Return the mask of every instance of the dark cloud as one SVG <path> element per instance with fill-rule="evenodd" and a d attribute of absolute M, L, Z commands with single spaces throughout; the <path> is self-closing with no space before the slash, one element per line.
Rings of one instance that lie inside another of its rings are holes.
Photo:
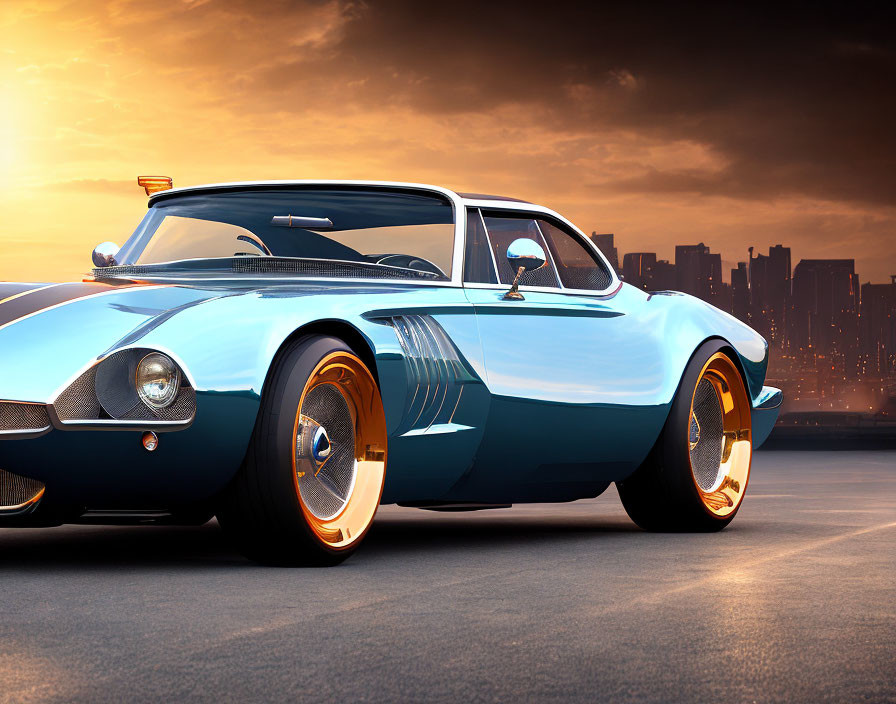
<path fill-rule="evenodd" d="M 464 0 L 442 3 L 413 0 L 277 0 L 269 3 L 244 0 L 153 5 L 133 0 L 116 0 L 92 18 L 117 38 L 118 50 L 140 55 L 174 86 L 195 85 L 197 92 L 241 115 L 279 113 L 330 115 L 398 107 L 449 120 L 463 114 L 496 115 L 573 138 L 599 140 L 610 133 L 629 132 L 658 143 L 693 142 L 714 158 L 712 167 L 685 163 L 659 167 L 648 160 L 623 180 L 602 184 L 610 191 L 689 193 L 763 199 L 797 196 L 880 205 L 896 204 L 896 24 L 891 3 L 679 3 L 487 2 Z"/>
<path fill-rule="evenodd" d="M 651 172 L 616 188 L 681 191 L 748 197 L 804 195 L 828 199 L 893 204 L 896 200 L 896 29 L 892 7 L 883 3 L 776 5 L 710 3 L 706 4 L 616 4 L 551 2 L 528 6 L 518 3 L 429 3 L 394 1 L 355 6 L 340 42 L 322 60 L 326 74 L 361 82 L 372 97 L 408 104 L 421 111 L 439 113 L 488 111 L 501 106 L 518 105 L 521 120 L 534 119 L 560 130 L 583 132 L 628 129 L 666 140 L 689 140 L 707 146 L 726 163 L 721 172 L 690 171 L 688 163 L 671 172 Z"/>
<path fill-rule="evenodd" d="M 559 132 L 600 135 L 610 130 L 630 130 L 658 140 L 687 140 L 707 147 L 724 165 L 720 171 L 697 171 L 689 163 L 668 171 L 652 171 L 610 187 L 620 189 L 705 193 L 754 198 L 802 195 L 826 199 L 887 204 L 896 203 L 896 27 L 889 5 L 875 3 L 780 5 L 594 3 L 419 2 L 419 0 L 338 4 L 343 23 L 315 49 L 293 46 L 287 34 L 271 34 L 265 50 L 270 58 L 234 81 L 233 100 L 269 106 L 271 97 L 285 110 L 343 104 L 352 107 L 401 105 L 427 114 L 485 113 L 514 106 L 521 123 L 536 123 Z M 294 26 L 313 6 L 288 4 L 269 9 L 268 18 L 281 17 L 282 27 Z M 207 36 L 194 38 L 195 46 L 221 46 L 220 39 L 233 41 L 239 54 L 240 38 L 210 22 Z M 235 2 L 229 11 L 233 21 L 250 6 Z M 223 12 L 203 5 L 192 12 Z"/>

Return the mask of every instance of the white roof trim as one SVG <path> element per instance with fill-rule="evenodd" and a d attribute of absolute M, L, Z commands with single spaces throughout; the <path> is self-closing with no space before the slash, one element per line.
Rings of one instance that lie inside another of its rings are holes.
<path fill-rule="evenodd" d="M 366 186 L 390 188 L 400 188 L 418 190 L 425 190 L 440 193 L 455 201 L 461 200 L 457 193 L 448 189 L 434 185 L 406 182 L 379 181 L 369 180 L 338 180 L 302 179 L 300 180 L 267 180 L 217 183 L 169 189 L 152 194 L 149 199 L 150 203 L 155 199 L 173 194 L 179 194 L 212 189 L 228 188 L 276 186 L 301 186 L 314 185 L 337 186 Z"/>

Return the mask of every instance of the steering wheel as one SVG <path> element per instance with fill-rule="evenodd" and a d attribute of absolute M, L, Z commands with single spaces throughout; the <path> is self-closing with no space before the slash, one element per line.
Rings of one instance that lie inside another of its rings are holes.
<path fill-rule="evenodd" d="M 383 255 L 374 255 L 375 263 L 383 265 L 404 268 L 434 274 L 443 278 L 448 278 L 442 270 L 436 265 L 428 260 L 416 256 L 401 254 L 385 254 Z"/>

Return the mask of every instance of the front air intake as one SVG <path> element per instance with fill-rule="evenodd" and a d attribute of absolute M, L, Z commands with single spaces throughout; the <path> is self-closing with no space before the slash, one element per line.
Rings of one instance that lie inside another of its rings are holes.
<path fill-rule="evenodd" d="M 42 404 L 0 401 L 0 434 L 25 433 L 41 432 L 49 429 L 51 425 L 46 406 Z"/>
<path fill-rule="evenodd" d="M 20 476 L 0 469 L 0 512 L 9 512 L 23 509 L 37 502 L 43 494 L 45 489 L 44 484 L 36 480 Z"/>

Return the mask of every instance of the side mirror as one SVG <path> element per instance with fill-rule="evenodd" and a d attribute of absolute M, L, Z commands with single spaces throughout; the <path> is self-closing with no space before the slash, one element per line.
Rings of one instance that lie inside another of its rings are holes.
<path fill-rule="evenodd" d="M 103 268 L 115 265 L 116 263 L 115 257 L 118 255 L 119 249 L 118 245 L 112 242 L 103 242 L 95 247 L 92 253 L 92 260 L 95 267 L 99 268 Z"/>
<path fill-rule="evenodd" d="M 506 253 L 507 261 L 516 273 L 511 289 L 503 296 L 503 300 L 525 300 L 518 290 L 520 279 L 523 273 L 536 270 L 544 266 L 546 262 L 546 255 L 542 247 L 534 240 L 527 238 L 520 238 L 513 241 L 509 246 Z"/>

